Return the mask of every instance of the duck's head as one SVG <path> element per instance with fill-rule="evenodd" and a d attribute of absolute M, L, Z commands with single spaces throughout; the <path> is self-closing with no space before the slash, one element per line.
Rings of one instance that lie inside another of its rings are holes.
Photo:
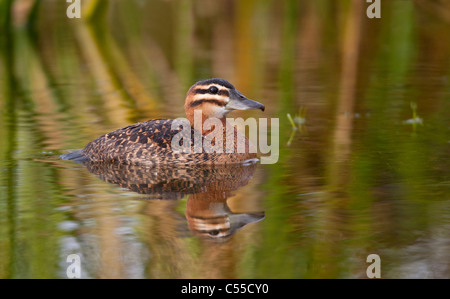
<path fill-rule="evenodd" d="M 244 110 L 259 109 L 263 111 L 265 109 L 264 105 L 258 102 L 248 99 L 241 93 L 229 82 L 223 79 L 213 78 L 214 79 L 203 80 L 196 83 L 190 88 L 187 94 L 185 104 L 185 110 L 188 120 L 192 122 L 195 109 L 196 110 L 201 110 L 204 117 L 209 118 L 214 117 L 220 119 L 224 119 L 228 113 L 234 110 Z"/>

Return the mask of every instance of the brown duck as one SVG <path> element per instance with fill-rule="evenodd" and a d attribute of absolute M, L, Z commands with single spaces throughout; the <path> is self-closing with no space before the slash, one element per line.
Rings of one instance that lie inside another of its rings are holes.
<path fill-rule="evenodd" d="M 240 163 L 257 158 L 256 152 L 249 150 L 251 146 L 250 141 L 227 122 L 226 117 L 232 110 L 242 110 L 259 109 L 264 111 L 264 104 L 248 99 L 237 90 L 227 80 L 214 78 L 195 83 L 188 91 L 185 102 L 185 114 L 190 126 L 190 152 L 174 151 L 171 146 L 173 138 L 182 131 L 183 126 L 173 126 L 174 119 L 157 119 L 131 125 L 106 134 L 92 141 L 83 149 L 60 156 L 65 160 L 100 162 L 109 162 L 139 165 L 167 165 L 182 164 L 186 165 L 193 164 L 219 164 Z M 195 142 L 194 138 L 199 134 L 194 120 L 195 110 L 201 112 L 202 130 L 200 139 L 210 141 L 213 146 L 215 141 L 210 135 L 213 130 L 204 129 L 203 123 L 210 118 L 219 119 L 222 124 L 223 134 L 222 145 L 224 150 L 212 152 L 200 152 L 194 148 Z M 227 138 L 231 141 L 234 137 L 234 149 L 231 153 L 227 149 Z M 245 151 L 238 151 L 238 146 L 242 139 L 245 144 Z"/>

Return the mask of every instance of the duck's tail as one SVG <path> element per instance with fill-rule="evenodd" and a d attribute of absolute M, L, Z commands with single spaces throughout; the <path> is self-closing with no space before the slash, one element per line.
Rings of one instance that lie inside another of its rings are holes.
<path fill-rule="evenodd" d="M 66 154 L 60 155 L 60 158 L 63 160 L 70 160 L 78 162 L 83 162 L 89 159 L 87 159 L 87 158 L 82 151 L 83 150 L 76 150 L 76 151 Z"/>

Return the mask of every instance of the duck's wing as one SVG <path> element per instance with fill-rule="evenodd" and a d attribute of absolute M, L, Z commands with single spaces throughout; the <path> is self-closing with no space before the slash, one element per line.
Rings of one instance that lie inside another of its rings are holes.
<path fill-rule="evenodd" d="M 156 119 L 127 126 L 99 137 L 91 142 L 83 149 L 61 156 L 61 159 L 79 161 L 96 161 L 123 162 L 129 164 L 140 163 L 144 160 L 151 164 L 159 163 L 161 162 L 153 159 L 173 159 L 175 154 L 172 152 L 171 143 L 174 136 L 179 133 L 184 128 L 179 124 L 188 124 L 181 122 L 173 123 L 177 120 L 167 119 Z"/>
<path fill-rule="evenodd" d="M 181 130 L 177 128 L 172 129 L 173 119 L 156 119 L 131 125 L 106 134 L 91 142 L 93 147 L 98 142 L 102 140 L 113 142 L 116 147 L 125 146 L 131 144 L 146 144 L 149 146 L 156 146 L 162 148 L 167 148 L 171 146 L 172 138 Z"/>

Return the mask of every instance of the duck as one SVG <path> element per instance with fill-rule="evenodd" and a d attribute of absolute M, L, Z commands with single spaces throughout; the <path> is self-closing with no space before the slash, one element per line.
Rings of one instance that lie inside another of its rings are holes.
<path fill-rule="evenodd" d="M 62 160 L 72 160 L 80 163 L 87 162 L 117 163 L 122 164 L 154 166 L 159 165 L 189 165 L 246 163 L 250 161 L 257 161 L 257 154 L 254 147 L 248 139 L 226 120 L 227 115 L 234 110 L 265 110 L 265 106 L 261 103 L 247 98 L 225 79 L 217 78 L 212 78 L 196 82 L 190 87 L 185 97 L 185 122 L 177 122 L 179 119 L 154 119 L 130 125 L 105 134 L 88 143 L 84 148 L 61 156 Z M 195 144 L 199 135 L 202 142 L 208 141 L 211 145 L 216 146 L 214 151 L 199 151 Z M 216 125 L 205 126 L 205 122 L 211 119 L 217 119 L 222 126 L 220 134 L 222 136 L 217 135 Z M 175 138 L 187 151 L 174 148 Z M 233 141 L 234 148 L 230 151 L 227 147 L 228 141 Z M 195 122 L 199 115 L 201 123 L 201 128 Z M 186 138 L 179 140 L 181 133 Z M 218 137 L 222 137 L 221 143 L 217 141 Z M 243 147 L 239 147 L 243 141 Z"/>

